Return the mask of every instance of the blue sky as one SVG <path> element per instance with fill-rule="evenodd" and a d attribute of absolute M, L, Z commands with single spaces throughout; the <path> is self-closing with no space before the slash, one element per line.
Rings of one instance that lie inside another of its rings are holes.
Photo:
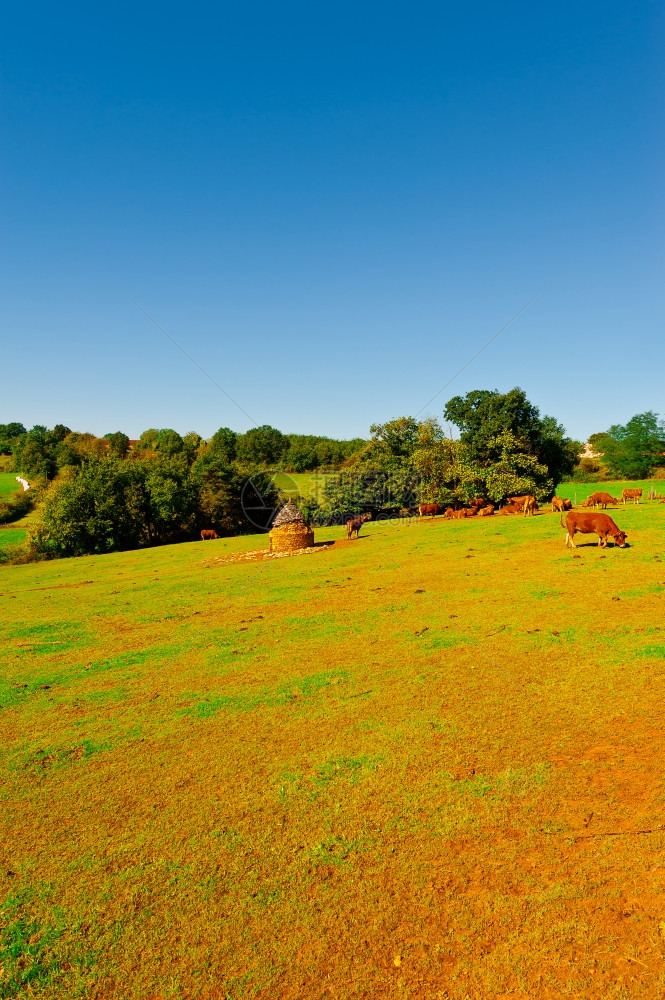
<path fill-rule="evenodd" d="M 649 408 L 665 413 L 663 313 L 663 8 L 655 3 L 592 2 L 582 4 L 308 3 L 88 5 L 36 3 L 5 8 L 2 88 L 3 265 L 0 422 L 57 423 L 100 434 L 121 428 L 134 437 L 151 425 L 211 435 L 220 425 L 245 430 L 255 421 L 295 432 L 365 437 L 370 424 L 417 411 L 535 294 L 534 302 L 422 413 L 440 416 L 446 399 L 474 388 L 523 388 L 532 401 L 580 439 Z M 235 407 L 130 301 L 137 301 L 246 412 Z"/>

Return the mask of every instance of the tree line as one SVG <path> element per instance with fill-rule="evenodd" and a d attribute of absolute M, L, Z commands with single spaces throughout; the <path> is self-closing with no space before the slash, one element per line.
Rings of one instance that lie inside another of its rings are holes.
<path fill-rule="evenodd" d="M 190 466 L 198 459 L 212 454 L 229 465 L 235 463 L 242 468 L 263 469 L 278 468 L 297 473 L 322 469 L 338 469 L 365 445 L 364 439 L 340 440 L 314 435 L 286 434 L 268 425 L 257 426 L 242 434 L 223 426 L 207 441 L 194 431 L 182 436 L 174 429 L 147 429 L 135 443 L 122 431 L 109 433 L 100 438 L 92 434 L 76 432 L 60 423 L 51 429 L 38 425 L 28 430 L 20 423 L 0 424 L 0 454 L 13 455 L 15 469 L 30 475 L 53 479 L 62 469 L 75 468 L 92 458 L 109 456 L 120 459 L 182 456 Z"/>

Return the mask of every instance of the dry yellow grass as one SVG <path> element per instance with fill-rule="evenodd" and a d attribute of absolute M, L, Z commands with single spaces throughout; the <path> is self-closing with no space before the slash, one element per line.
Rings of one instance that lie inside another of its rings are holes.
<path fill-rule="evenodd" d="M 257 548 L 256 537 L 0 569 L 0 602 L 5 666 L 0 690 L 2 947 L 0 997 L 171 998 L 350 998 L 659 997 L 665 992 L 665 809 L 661 760 L 665 630 L 665 504 L 629 507 L 612 515 L 629 533 L 630 549 L 599 551 L 588 537 L 574 553 L 566 549 L 557 516 L 368 525 L 361 538 L 300 558 L 227 562 L 218 559 Z M 342 538 L 344 528 L 317 529 L 317 541 Z"/>

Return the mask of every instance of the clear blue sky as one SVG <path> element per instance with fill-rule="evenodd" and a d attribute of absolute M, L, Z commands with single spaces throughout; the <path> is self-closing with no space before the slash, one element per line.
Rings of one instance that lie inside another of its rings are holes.
<path fill-rule="evenodd" d="M 472 389 L 522 387 L 533 402 L 581 438 L 647 409 L 665 413 L 663 311 L 663 6 L 651 2 L 477 3 L 324 2 L 47 4 L 39 2 L 5 7 L 2 97 L 3 251 L 0 422 L 59 423 L 100 434 L 120 428 L 133 437 L 152 425 L 211 435 L 222 424 L 243 431 L 252 424 L 129 300 L 134 299 L 260 424 L 339 437 L 367 436 L 370 423 L 417 411 L 537 292 L 536 300 L 423 412 L 440 416 L 446 399 Z"/>

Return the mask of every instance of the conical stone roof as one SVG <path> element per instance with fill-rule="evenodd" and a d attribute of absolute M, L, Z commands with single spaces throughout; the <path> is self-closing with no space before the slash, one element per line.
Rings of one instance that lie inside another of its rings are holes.
<path fill-rule="evenodd" d="M 283 526 L 287 524 L 296 523 L 300 523 L 305 524 L 304 517 L 296 505 L 292 501 L 288 501 L 282 509 L 278 513 L 271 527 L 275 528 Z"/>

